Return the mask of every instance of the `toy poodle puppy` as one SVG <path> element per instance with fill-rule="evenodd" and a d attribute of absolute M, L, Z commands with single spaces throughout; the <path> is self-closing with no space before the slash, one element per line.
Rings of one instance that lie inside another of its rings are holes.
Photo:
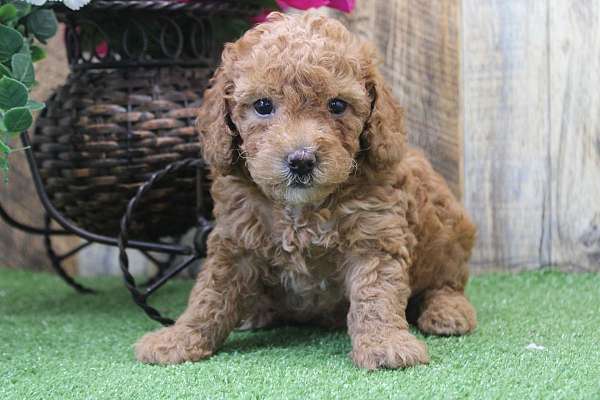
<path fill-rule="evenodd" d="M 347 327 L 352 342 L 351 358 L 357 366 L 368 369 L 405 367 L 429 362 L 426 345 L 410 333 L 406 315 L 410 298 L 417 327 L 428 335 L 464 335 L 476 327 L 476 312 L 463 293 L 468 279 L 467 264 L 475 238 L 475 228 L 461 206 L 421 152 L 407 146 L 402 111 L 378 72 L 375 48 L 352 35 L 340 22 L 317 15 L 289 16 L 273 12 L 266 22 L 248 31 L 239 41 L 225 45 L 221 64 L 205 94 L 198 121 L 204 157 L 211 166 L 216 225 L 208 240 L 208 256 L 189 298 L 188 308 L 173 325 L 142 336 L 135 348 L 137 358 L 144 363 L 166 364 L 200 360 L 213 355 L 235 327 L 261 327 L 277 322 L 298 322 Z"/>

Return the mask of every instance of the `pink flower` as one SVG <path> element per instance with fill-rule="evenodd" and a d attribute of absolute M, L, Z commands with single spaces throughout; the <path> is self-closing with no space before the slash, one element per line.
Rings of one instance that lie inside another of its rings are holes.
<path fill-rule="evenodd" d="M 354 9 L 355 5 L 355 0 L 330 0 L 328 7 L 334 8 L 344 12 L 349 13 Z"/>
<path fill-rule="evenodd" d="M 280 8 L 285 11 L 287 8 L 291 7 L 296 8 L 302 10 L 306 10 L 310 8 L 315 8 L 325 6 L 329 4 L 331 0 L 275 0 Z"/>
<path fill-rule="evenodd" d="M 285 11 L 287 8 L 291 7 L 302 10 L 306 10 L 310 8 L 316 8 L 326 6 L 337 9 L 344 12 L 351 12 L 355 6 L 355 0 L 275 0 L 281 9 Z"/>
<path fill-rule="evenodd" d="M 102 40 L 96 47 L 95 50 L 95 54 L 96 54 L 98 58 L 102 59 L 106 57 L 109 49 L 108 44 L 106 40 Z"/>

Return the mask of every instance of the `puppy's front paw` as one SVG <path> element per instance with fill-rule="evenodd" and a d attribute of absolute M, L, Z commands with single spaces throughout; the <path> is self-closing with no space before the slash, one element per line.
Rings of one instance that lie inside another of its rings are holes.
<path fill-rule="evenodd" d="M 188 361 L 196 361 L 211 356 L 213 352 L 209 348 L 206 343 L 200 335 L 189 328 L 175 325 L 170 327 L 163 328 L 145 335 L 139 339 L 135 346 L 135 354 L 137 359 L 143 363 L 154 364 L 176 364 Z"/>
<path fill-rule="evenodd" d="M 351 357 L 356 365 L 359 367 L 371 370 L 379 368 L 401 368 L 428 363 L 429 361 L 426 345 L 415 337 L 408 331 L 398 330 L 384 336 L 379 333 L 374 333 L 371 335 L 362 335 L 353 339 L 353 349 L 351 353 Z"/>

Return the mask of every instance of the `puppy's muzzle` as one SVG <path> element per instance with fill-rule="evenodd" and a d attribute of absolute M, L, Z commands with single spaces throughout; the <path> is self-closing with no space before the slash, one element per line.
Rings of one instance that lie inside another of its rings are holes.
<path fill-rule="evenodd" d="M 292 186 L 305 186 L 310 184 L 312 180 L 314 170 L 316 166 L 317 160 L 315 153 L 313 150 L 307 148 L 303 148 L 294 151 L 286 156 L 287 167 L 292 178 L 290 182 Z"/>

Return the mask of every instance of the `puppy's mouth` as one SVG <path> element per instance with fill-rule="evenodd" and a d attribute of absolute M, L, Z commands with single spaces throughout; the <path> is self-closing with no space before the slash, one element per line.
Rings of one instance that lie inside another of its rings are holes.
<path fill-rule="evenodd" d="M 286 175 L 286 186 L 291 188 L 300 189 L 309 188 L 314 185 L 314 176 L 311 174 L 300 175 L 289 172 Z"/>

